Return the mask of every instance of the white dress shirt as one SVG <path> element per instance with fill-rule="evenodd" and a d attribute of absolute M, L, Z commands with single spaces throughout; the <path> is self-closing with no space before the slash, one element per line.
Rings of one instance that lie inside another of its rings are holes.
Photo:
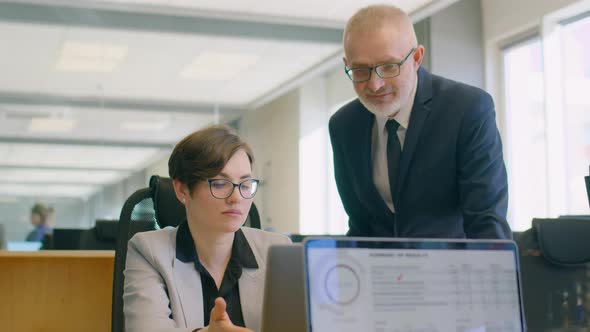
<path fill-rule="evenodd" d="M 376 116 L 373 128 L 372 141 L 373 180 L 375 186 L 383 199 L 391 211 L 395 214 L 395 209 L 391 195 L 388 171 L 387 148 L 388 133 L 385 126 L 390 117 L 382 117 Z M 397 133 L 402 151 L 404 146 L 405 138 L 408 127 L 415 96 L 417 84 L 417 78 L 409 98 L 410 102 L 402 107 L 392 118 L 400 124 L 397 130 Z"/>

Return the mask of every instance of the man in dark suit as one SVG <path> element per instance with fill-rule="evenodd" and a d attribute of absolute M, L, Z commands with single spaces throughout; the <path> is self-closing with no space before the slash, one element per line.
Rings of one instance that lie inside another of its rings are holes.
<path fill-rule="evenodd" d="M 337 187 L 349 219 L 349 236 L 465 238 L 511 238 L 511 233 L 506 218 L 508 195 L 507 178 L 502 153 L 502 146 L 495 120 L 494 104 L 490 95 L 479 89 L 434 75 L 420 67 L 424 54 L 424 47 L 417 44 L 415 32 L 408 16 L 394 6 L 379 5 L 362 8 L 348 21 L 343 38 L 345 71 L 352 82 L 358 98 L 344 106 L 331 117 L 329 126 L 334 155 L 334 164 Z"/>

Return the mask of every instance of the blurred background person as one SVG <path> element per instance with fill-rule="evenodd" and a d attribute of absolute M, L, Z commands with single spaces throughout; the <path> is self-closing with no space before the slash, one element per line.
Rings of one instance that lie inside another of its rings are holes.
<path fill-rule="evenodd" d="M 36 203 L 31 210 L 31 217 L 30 221 L 34 228 L 26 237 L 26 241 L 39 242 L 43 240 L 46 234 L 52 234 L 52 229 L 48 222 L 52 218 L 53 212 L 54 214 L 53 208 L 49 208 L 45 205 L 41 203 Z"/>

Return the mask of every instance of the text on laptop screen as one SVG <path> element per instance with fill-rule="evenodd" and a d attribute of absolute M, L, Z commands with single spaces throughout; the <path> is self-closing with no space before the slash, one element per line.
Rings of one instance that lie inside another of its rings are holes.
<path fill-rule="evenodd" d="M 496 331 L 522 331 L 521 312 L 516 258 L 514 250 L 464 249 L 441 248 L 432 250 L 432 243 L 424 248 L 370 248 L 332 247 L 308 245 L 306 249 L 308 304 L 311 331 L 372 331 L 381 332 L 416 331 L 432 332 L 439 331 L 467 331 L 471 332 Z"/>

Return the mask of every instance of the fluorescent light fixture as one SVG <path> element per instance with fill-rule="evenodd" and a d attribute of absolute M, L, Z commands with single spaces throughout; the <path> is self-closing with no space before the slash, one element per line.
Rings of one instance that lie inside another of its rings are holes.
<path fill-rule="evenodd" d="M 80 185 L 84 184 L 97 185 L 110 184 L 122 179 L 129 174 L 123 171 L 97 170 L 81 170 L 39 169 L 31 168 L 25 169 L 5 167 L 0 173 L 0 183 L 18 183 L 22 184 L 33 183 L 70 184 L 75 184 Z"/>
<path fill-rule="evenodd" d="M 227 81 L 238 77 L 241 73 L 257 63 L 259 56 L 250 54 L 227 53 L 219 52 L 203 52 L 193 60 L 193 62 L 187 66 L 181 71 L 180 76 L 183 78 L 208 81 Z"/>
<path fill-rule="evenodd" d="M 86 72 L 109 72 L 114 70 L 126 57 L 128 50 L 126 46 L 115 45 L 103 43 L 93 43 L 68 41 L 63 44 L 60 56 L 56 65 L 57 69 L 63 71 Z"/>
<path fill-rule="evenodd" d="M 41 118 L 32 118 L 29 128 L 29 132 L 42 133 L 67 133 L 72 131 L 76 122 L 72 119 Z"/>
<path fill-rule="evenodd" d="M 146 121 L 144 122 L 138 121 L 129 122 L 125 122 L 121 123 L 120 128 L 124 130 L 131 131 L 143 131 L 141 132 L 149 131 L 147 132 L 156 131 L 162 131 L 169 126 L 169 121 Z"/>
<path fill-rule="evenodd" d="M 8 195 L 20 197 L 64 197 L 81 198 L 86 199 L 100 188 L 97 187 L 84 185 L 81 186 L 77 185 L 40 185 L 18 184 L 0 184 L 0 195 Z"/>
<path fill-rule="evenodd" d="M 0 196 L 0 203 L 5 204 L 14 204 L 19 202 L 18 198 L 13 196 Z"/>
<path fill-rule="evenodd" d="M 136 147 L 68 145 L 59 145 L 35 143 L 0 143 L 0 165 L 10 166 L 17 165 L 21 166 L 40 167 L 92 169 L 114 170 L 125 171 L 129 170 L 131 171 L 143 169 L 152 163 L 156 158 L 160 158 L 164 152 L 158 148 Z"/>

